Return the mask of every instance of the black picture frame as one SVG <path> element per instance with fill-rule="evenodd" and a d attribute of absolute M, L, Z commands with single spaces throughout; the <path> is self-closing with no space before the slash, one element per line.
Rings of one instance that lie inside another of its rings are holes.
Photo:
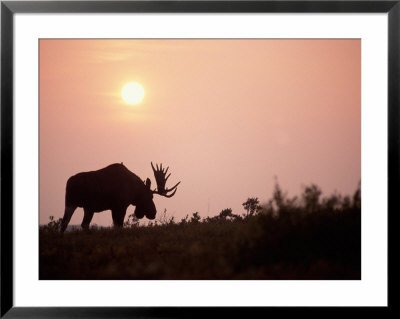
<path fill-rule="evenodd" d="M 390 245 L 393 232 L 390 228 L 394 225 L 392 221 L 394 215 L 400 211 L 398 195 L 400 181 L 399 158 L 400 130 L 399 123 L 400 107 L 400 0 L 390 1 L 369 0 L 351 1 L 283 1 L 274 1 L 1 1 L 1 209 L 0 213 L 1 233 L 1 317 L 12 318 L 122 318 L 143 317 L 166 318 L 185 317 L 201 317 L 211 314 L 217 316 L 238 315 L 249 316 L 249 311 L 259 311 L 266 313 L 272 310 L 300 316 L 306 311 L 326 311 L 326 308 L 291 307 L 287 308 L 266 307 L 246 308 L 216 308 L 164 307 L 160 308 L 130 307 L 117 308 L 99 307 L 65 307 L 53 308 L 39 307 L 27 308 L 14 306 L 13 293 L 13 131 L 13 18 L 15 13 L 93 13 L 148 12 L 177 13 L 252 12 L 289 13 L 293 12 L 332 13 L 388 13 L 388 19 L 388 217 L 388 265 L 391 263 Z M 388 278 L 388 307 L 380 307 L 375 311 L 388 312 L 394 304 L 391 289 L 393 283 Z M 372 308 L 345 308 L 350 315 L 356 311 L 367 311 L 371 314 Z M 337 316 L 338 308 L 330 309 L 329 315 Z M 390 265 L 388 274 L 392 280 Z"/>

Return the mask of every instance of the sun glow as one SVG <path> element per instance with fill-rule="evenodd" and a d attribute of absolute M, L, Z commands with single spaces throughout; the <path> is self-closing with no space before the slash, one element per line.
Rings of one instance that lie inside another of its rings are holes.
<path fill-rule="evenodd" d="M 143 100 L 145 93 L 143 88 L 141 84 L 136 82 L 127 82 L 123 87 L 121 93 L 123 99 L 126 103 L 131 105 L 135 105 L 139 103 Z"/>

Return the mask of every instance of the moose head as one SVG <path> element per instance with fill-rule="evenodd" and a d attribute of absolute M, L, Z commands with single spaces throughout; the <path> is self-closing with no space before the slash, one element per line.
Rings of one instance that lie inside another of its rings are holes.
<path fill-rule="evenodd" d="M 153 194 L 156 194 L 165 197 L 169 198 L 175 195 L 178 185 L 182 182 L 179 182 L 170 188 L 166 188 L 166 183 L 171 174 L 170 172 L 167 176 L 169 167 L 163 169 L 162 164 L 154 166 L 151 161 L 151 165 L 157 185 L 157 189 L 151 190 L 151 181 L 148 177 L 144 183 L 146 190 L 141 199 L 136 204 L 135 212 L 135 216 L 140 219 L 145 216 L 149 219 L 155 219 L 156 213 L 156 209 L 155 205 L 153 201 Z"/>

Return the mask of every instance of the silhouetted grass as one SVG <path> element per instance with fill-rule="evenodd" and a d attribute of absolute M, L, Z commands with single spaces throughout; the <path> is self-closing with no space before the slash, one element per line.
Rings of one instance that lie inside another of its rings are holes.
<path fill-rule="evenodd" d="M 310 198 L 290 199 L 276 186 L 273 199 L 265 205 L 253 206 L 258 208 L 245 216 L 234 215 L 231 210 L 225 210 L 218 216 L 201 220 L 196 212 L 191 219 L 187 218 L 178 223 L 171 220 L 163 224 L 144 227 L 133 226 L 122 229 L 101 229 L 88 232 L 74 231 L 61 234 L 53 229 L 42 227 L 39 234 L 39 279 L 223 279 L 361 279 L 361 205 L 359 189 L 352 198 L 336 195 L 323 199 L 318 194 L 319 188 L 309 190 Z M 308 194 L 305 188 L 303 195 Z"/>

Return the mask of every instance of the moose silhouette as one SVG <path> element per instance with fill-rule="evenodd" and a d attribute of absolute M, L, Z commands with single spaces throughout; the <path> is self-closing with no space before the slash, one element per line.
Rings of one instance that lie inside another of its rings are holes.
<path fill-rule="evenodd" d="M 179 182 L 169 189 L 165 187 L 167 180 L 171 174 L 166 175 L 169 168 L 163 169 L 162 164 L 156 164 L 156 169 L 151 161 L 151 164 L 157 185 L 156 190 L 151 190 L 151 182 L 148 177 L 145 182 L 139 177 L 126 168 L 123 164 L 116 163 L 95 171 L 83 172 L 74 175 L 69 178 L 66 185 L 65 206 L 65 210 L 61 225 L 61 232 L 64 232 L 68 225 L 73 214 L 77 207 L 83 207 L 84 211 L 84 217 L 81 225 L 84 230 L 88 229 L 94 213 L 111 210 L 112 214 L 113 223 L 115 227 L 122 227 L 128 206 L 131 205 L 135 206 L 135 216 L 140 219 L 145 216 L 149 219 L 154 219 L 157 211 L 153 199 L 153 194 L 157 194 L 169 198 L 175 195 Z"/>

